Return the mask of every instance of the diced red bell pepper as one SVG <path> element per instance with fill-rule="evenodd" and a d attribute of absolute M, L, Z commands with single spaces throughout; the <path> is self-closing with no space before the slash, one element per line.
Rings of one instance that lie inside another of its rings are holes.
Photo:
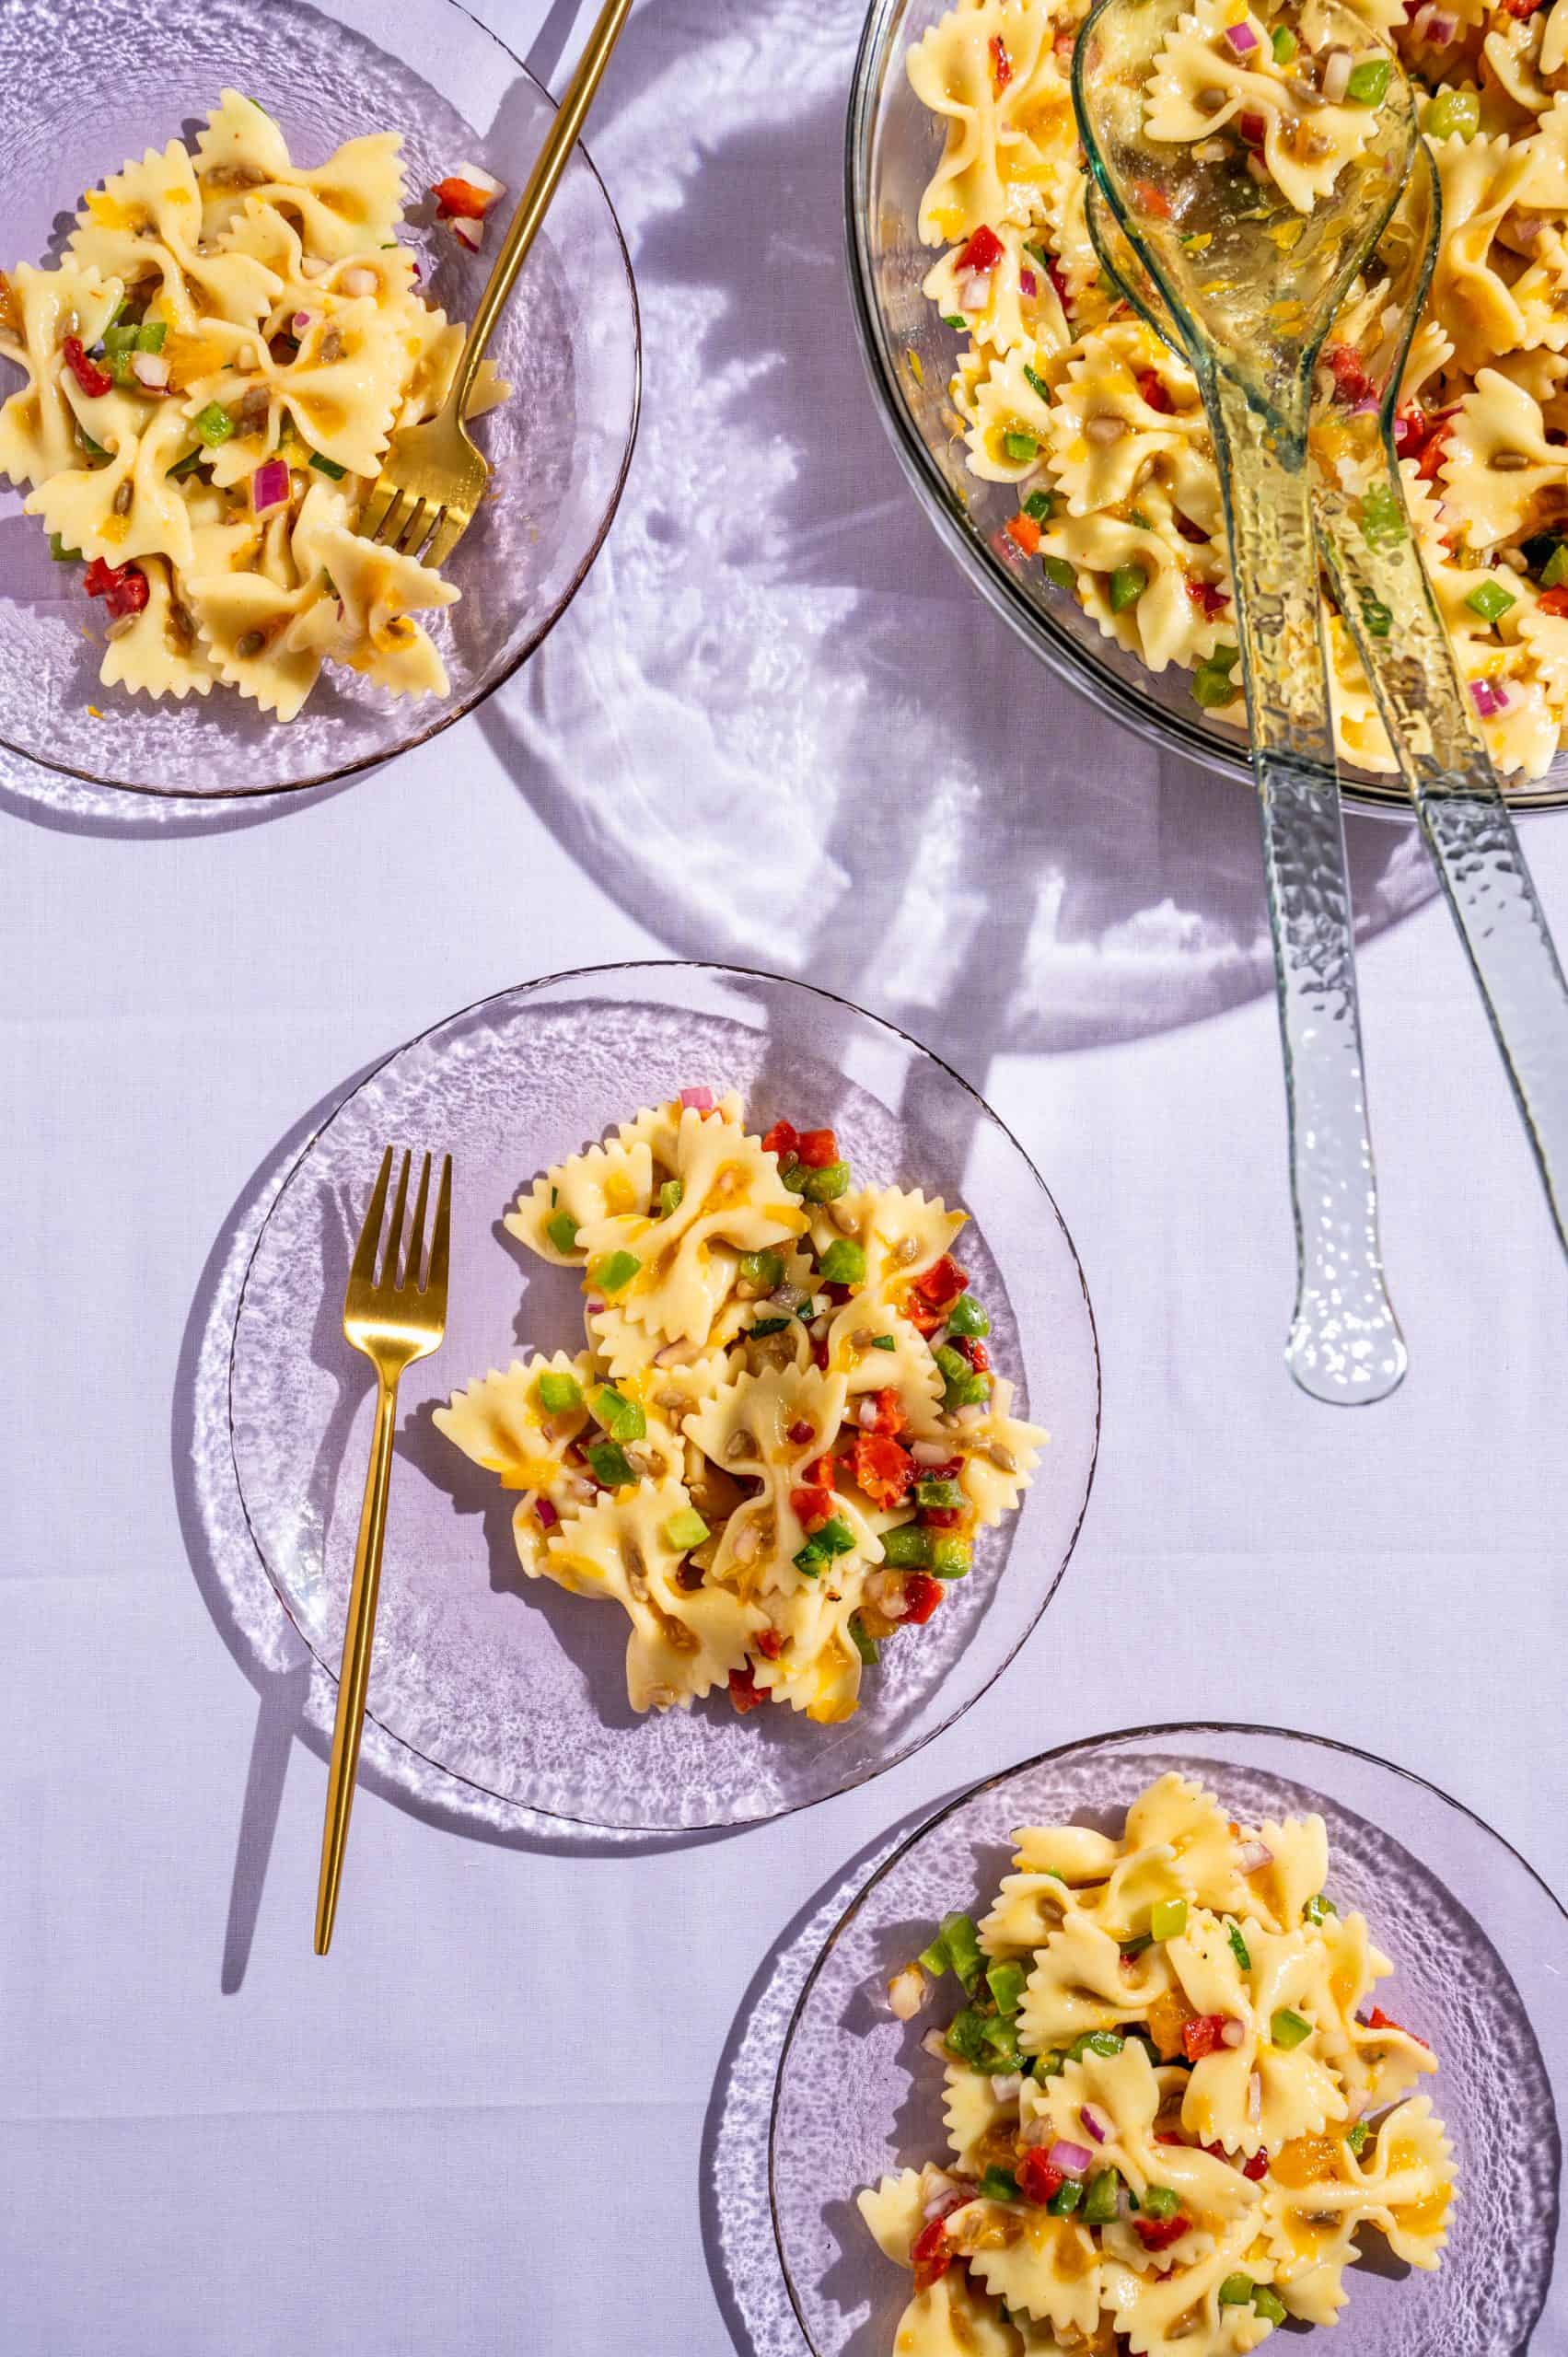
<path fill-rule="evenodd" d="M 911 2246 L 911 2258 L 916 2292 L 923 2292 L 947 2271 L 955 2255 L 947 2243 L 944 2218 L 939 2215 L 927 2222 Z"/>
<path fill-rule="evenodd" d="M 1041 539 L 1041 526 L 1036 519 L 1026 515 L 1018 514 L 1008 518 L 1004 528 L 1007 537 L 1025 556 L 1032 556 L 1038 552 Z"/>
<path fill-rule="evenodd" d="M 1213 619 L 1227 606 L 1228 600 L 1227 593 L 1214 586 L 1189 576 L 1185 584 L 1187 595 L 1200 613 L 1206 619 Z"/>
<path fill-rule="evenodd" d="M 101 397 L 113 389 L 114 379 L 110 372 L 100 366 L 87 355 L 81 339 L 75 335 L 68 335 L 63 341 L 62 351 L 65 362 L 84 393 L 93 398 Z"/>
<path fill-rule="evenodd" d="M 1337 396 L 1351 404 L 1375 396 L 1376 389 L 1359 355 L 1351 346 L 1333 343 L 1326 349 L 1322 358 L 1334 378 Z"/>
<path fill-rule="evenodd" d="M 963 1509 L 926 1507 L 920 1510 L 919 1519 L 923 1527 L 935 1530 L 950 1530 L 958 1527 L 963 1519 Z"/>
<path fill-rule="evenodd" d="M 1016 2174 L 1020 2189 L 1026 2200 L 1042 2206 L 1053 2199 L 1064 2181 L 1064 2173 L 1049 2161 L 1044 2146 L 1033 2145 L 1026 2149 L 1018 2164 Z"/>
<path fill-rule="evenodd" d="M 1148 407 L 1162 414 L 1173 413 L 1175 405 L 1156 370 L 1149 369 L 1138 373 L 1136 379 L 1139 394 Z"/>
<path fill-rule="evenodd" d="M 1541 611 L 1557 618 L 1568 617 L 1568 586 L 1555 586 L 1540 592 L 1539 603 Z"/>
<path fill-rule="evenodd" d="M 981 225 L 973 233 L 958 255 L 955 268 L 960 273 L 989 273 L 1003 258 L 1004 249 L 996 234 L 987 226 Z"/>
<path fill-rule="evenodd" d="M 1140 211 L 1155 218 L 1170 219 L 1172 210 L 1169 197 L 1154 181 L 1145 179 L 1133 183 L 1132 192 L 1134 201 Z"/>
<path fill-rule="evenodd" d="M 829 1491 L 835 1487 L 837 1468 L 835 1460 L 830 1449 L 803 1468 L 803 1480 L 806 1486 Z"/>
<path fill-rule="evenodd" d="M 988 1350 L 985 1343 L 977 1338 L 963 1336 L 953 1336 L 948 1346 L 956 1350 L 977 1373 L 990 1373 L 991 1365 Z"/>
<path fill-rule="evenodd" d="M 1260 2148 L 1258 2152 L 1244 2161 L 1241 2170 L 1243 2177 L 1251 2182 L 1260 2182 L 1267 2176 L 1269 2168 L 1269 2155 L 1266 2148 Z"/>
<path fill-rule="evenodd" d="M 1265 143 L 1267 133 L 1267 120 L 1261 113 L 1244 110 L 1236 119 L 1238 133 L 1244 143 L 1254 147 L 1261 147 Z"/>
<path fill-rule="evenodd" d="M 796 1155 L 800 1164 L 808 1168 L 826 1168 L 840 1159 L 835 1132 L 830 1127 L 799 1133 L 796 1142 Z"/>
<path fill-rule="evenodd" d="M 1153 2252 L 1161 2251 L 1168 2247 L 1189 2230 L 1190 2222 L 1181 2212 L 1167 2218 L 1153 2218 L 1138 2215 L 1131 2221 L 1146 2250 Z"/>
<path fill-rule="evenodd" d="M 1066 280 L 1057 261 L 1048 257 L 1047 265 L 1048 274 L 1060 303 L 1064 316 L 1070 318 L 1073 312 Z"/>
<path fill-rule="evenodd" d="M 916 1468 L 911 1456 L 894 1438 L 879 1434 L 862 1431 L 857 1434 L 852 1450 L 851 1466 L 854 1479 L 862 1491 L 878 1505 L 891 1508 L 902 1503 L 915 1479 Z"/>
<path fill-rule="evenodd" d="M 786 1640 L 784 1632 L 772 1627 L 767 1627 L 757 1632 L 753 1641 L 759 1652 L 768 1660 L 776 1660 L 782 1653 Z"/>
<path fill-rule="evenodd" d="M 922 1303 L 912 1290 L 904 1306 L 904 1314 L 922 1335 L 928 1338 L 936 1333 L 947 1323 L 947 1309 Z"/>
<path fill-rule="evenodd" d="M 907 1422 L 897 1391 L 891 1388 L 884 1388 L 874 1395 L 877 1420 L 868 1429 L 879 1434 L 894 1436 L 903 1430 Z"/>
<path fill-rule="evenodd" d="M 797 1157 L 798 1144 L 798 1133 L 791 1123 L 785 1120 L 779 1120 L 768 1131 L 761 1140 L 762 1151 L 775 1155 L 782 1164 L 791 1163 Z"/>
<path fill-rule="evenodd" d="M 993 89 L 998 98 L 1013 79 L 1013 64 L 1005 43 L 1000 35 L 993 35 L 989 43 Z"/>
<path fill-rule="evenodd" d="M 1433 2050 L 1428 2043 L 1389 2016 L 1379 2007 L 1375 2006 L 1368 2016 L 1367 2026 L 1374 2029 L 1389 2029 L 1411 2038 L 1429 2052 Z"/>
<path fill-rule="evenodd" d="M 482 219 L 494 199 L 490 193 L 458 177 L 451 176 L 434 185 L 431 192 L 437 203 L 439 217 L 444 218 L 458 217 Z"/>
<path fill-rule="evenodd" d="M 834 1511 L 834 1498 L 830 1492 L 818 1487 L 792 1489 L 790 1505 L 808 1536 L 832 1517 Z"/>
<path fill-rule="evenodd" d="M 768 1691 L 757 1688 L 750 1666 L 747 1666 L 730 1670 L 728 1677 L 728 1689 L 733 1706 L 738 1714 L 744 1715 L 769 1700 Z"/>
<path fill-rule="evenodd" d="M 1196 2016 L 1184 2025 L 1182 2032 L 1183 2048 L 1189 2061 L 1194 2063 L 1216 2050 L 1223 2043 L 1223 2033 L 1229 2017 L 1218 2014 Z"/>
<path fill-rule="evenodd" d="M 121 620 L 142 610 L 148 603 L 149 588 L 145 574 L 135 566 L 110 567 L 102 558 L 94 558 L 83 575 L 84 586 L 89 598 L 102 596 L 112 619 Z"/>
<path fill-rule="evenodd" d="M 967 1273 L 948 1255 L 944 1254 L 934 1265 L 914 1282 L 914 1289 L 924 1301 L 936 1307 L 947 1308 L 965 1292 L 969 1281 Z"/>
<path fill-rule="evenodd" d="M 787 1436 L 792 1446 L 798 1447 L 810 1444 L 818 1436 L 815 1425 L 804 1420 L 796 1420 L 787 1428 Z"/>
<path fill-rule="evenodd" d="M 942 1583 L 922 1573 L 917 1573 L 905 1579 L 903 1595 L 903 1609 L 900 1618 L 901 1622 L 919 1625 L 928 1621 L 942 1600 L 944 1590 Z"/>
<path fill-rule="evenodd" d="M 1531 17 L 1542 4 L 1542 0 L 1502 0 L 1507 13 L 1518 19 L 1524 20 Z"/>
<path fill-rule="evenodd" d="M 822 1372 L 827 1369 L 829 1361 L 829 1343 L 826 1335 L 813 1340 L 811 1347 L 811 1354 L 814 1365 Z"/>

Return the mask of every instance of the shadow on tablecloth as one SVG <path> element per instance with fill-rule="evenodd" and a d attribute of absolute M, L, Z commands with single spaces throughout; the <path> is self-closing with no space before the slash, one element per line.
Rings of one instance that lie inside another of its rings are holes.
<path fill-rule="evenodd" d="M 595 111 L 594 148 L 633 251 L 645 330 L 645 398 L 638 449 L 613 533 L 574 607 L 528 668 L 481 712 L 481 726 L 522 793 L 575 858 L 672 951 L 797 972 L 907 1023 L 979 1084 L 996 1052 L 1065 1049 L 1144 1035 L 1214 1013 L 1268 989 L 1272 976 L 1256 807 L 1246 790 L 1139 743 L 1049 674 L 969 587 L 915 506 L 877 416 L 854 340 L 843 256 L 842 145 L 859 13 L 817 0 L 771 0 L 720 13 L 667 0 L 633 15 Z M 1435 888 L 1413 827 L 1358 814 L 1348 820 L 1349 853 L 1363 932 L 1376 931 L 1427 900 Z"/>

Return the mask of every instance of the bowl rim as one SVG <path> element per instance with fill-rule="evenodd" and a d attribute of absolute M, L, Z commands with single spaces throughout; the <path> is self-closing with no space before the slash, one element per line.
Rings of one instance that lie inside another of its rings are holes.
<path fill-rule="evenodd" d="M 312 792 L 386 765 L 424 746 L 474 711 L 510 679 L 540 645 L 570 607 L 600 552 L 619 508 L 636 447 L 642 406 L 643 354 L 640 304 L 630 253 L 617 211 L 584 139 L 579 138 L 575 148 L 602 196 L 621 261 L 632 313 L 632 401 L 625 443 L 605 509 L 590 542 L 566 586 L 503 669 L 466 696 L 454 700 L 392 749 L 369 753 L 290 782 L 250 786 L 186 788 L 137 782 L 86 769 L 12 742 L 0 717 L 0 750 L 73 781 L 97 789 L 196 807 L 244 804 Z M 505 39 L 459 0 L 443 0 L 443 5 L 491 41 L 537 91 L 552 112 L 559 110 L 556 99 Z"/>
<path fill-rule="evenodd" d="M 833 1922 L 813 1960 L 793 2006 L 780 2046 L 769 2113 L 767 2166 L 768 2201 L 779 2267 L 796 2319 L 811 2357 L 820 2357 L 799 2298 L 786 2253 L 779 2206 L 776 2162 L 785 2071 L 804 2014 L 828 1960 L 874 1890 L 923 1839 L 976 1799 L 1010 1780 L 1073 1756 L 1142 1741 L 1175 1737 L 1264 1737 L 1338 1754 L 1359 1760 L 1418 1788 L 1469 1821 L 1507 1853 L 1568 1923 L 1568 1905 L 1517 1847 L 1473 1808 L 1431 1779 L 1376 1752 L 1340 1737 L 1266 1723 L 1205 1719 L 1131 1725 L 1074 1737 L 979 1778 L 925 1817 L 878 1860 Z"/>
<path fill-rule="evenodd" d="M 441 1760 L 366 1709 L 365 1717 L 401 1749 L 466 1787 L 513 1809 L 559 1823 L 584 1826 L 626 1837 L 662 1834 L 684 1838 L 717 1830 L 733 1832 L 778 1821 L 863 1788 L 904 1763 L 948 1731 L 995 1686 L 1036 1631 L 1068 1571 L 1084 1527 L 1098 1470 L 1104 1411 L 1103 1365 L 1093 1301 L 1076 1244 L 1047 1180 L 1016 1133 L 978 1088 L 936 1051 L 892 1020 L 820 985 L 792 976 L 718 959 L 631 958 L 561 969 L 489 992 L 426 1025 L 377 1058 L 315 1120 L 273 1190 L 247 1254 L 230 1323 L 225 1398 L 231 1471 L 247 1534 L 277 1602 L 311 1656 L 336 1686 L 339 1673 L 299 1621 L 256 1528 L 239 1466 L 234 1394 L 240 1323 L 255 1265 L 274 1211 L 333 1120 L 400 1057 L 499 1001 L 528 998 L 555 985 L 631 974 L 710 974 L 726 980 L 779 984 L 832 1005 L 900 1039 L 915 1055 L 928 1059 L 997 1127 L 1040 1190 L 1065 1248 L 1085 1311 L 1094 1377 L 1094 1404 L 1082 1494 L 1051 1582 L 1006 1654 L 975 1691 L 933 1726 L 841 1784 L 754 1815 L 660 1828 L 612 1824 L 495 1791 Z"/>
<path fill-rule="evenodd" d="M 1026 597 L 960 507 L 912 419 L 889 351 L 874 294 L 875 272 L 868 243 L 869 171 L 877 120 L 877 98 L 895 63 L 890 47 L 893 22 L 909 0 L 870 0 L 855 56 L 846 115 L 843 171 L 845 250 L 852 311 L 857 342 L 884 427 L 925 517 L 974 586 L 1028 648 L 1076 693 L 1105 704 L 1121 726 L 1162 752 L 1175 753 L 1252 790 L 1254 780 L 1245 737 L 1236 729 L 1220 737 L 1179 711 L 1165 713 Z M 1413 820 L 1414 811 L 1401 780 L 1340 764 L 1341 795 L 1347 806 L 1393 819 Z M 1567 776 L 1558 786 L 1540 782 L 1504 792 L 1511 814 L 1568 808 Z"/>

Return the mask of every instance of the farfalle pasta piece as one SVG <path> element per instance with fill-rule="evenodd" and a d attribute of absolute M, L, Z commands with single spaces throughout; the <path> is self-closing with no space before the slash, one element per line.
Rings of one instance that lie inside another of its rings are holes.
<path fill-rule="evenodd" d="M 1540 494 L 1562 483 L 1563 467 L 1562 453 L 1546 440 L 1539 405 L 1520 388 L 1494 370 L 1482 368 L 1477 376 L 1475 389 L 1461 400 L 1448 435 L 1440 471 L 1446 520 L 1451 533 L 1458 527 L 1472 549 L 1484 550 L 1527 532 Z"/>
<path fill-rule="evenodd" d="M 110 626 L 99 677 L 103 684 L 143 693 L 155 700 L 168 695 L 180 702 L 190 693 L 208 694 L 218 677 L 200 640 L 195 621 L 179 594 L 170 566 L 160 558 L 147 557 L 142 566 L 148 588 L 147 601 L 139 612 Z"/>
<path fill-rule="evenodd" d="M 37 486 L 84 461 L 77 436 L 77 415 L 66 386 L 70 380 L 60 353 L 65 336 L 75 335 L 87 345 L 96 343 L 118 306 L 123 292 L 119 280 L 71 263 L 42 271 L 23 262 L 0 282 L 0 354 L 22 366 L 29 382 L 0 407 L 0 473 L 17 485 Z"/>
<path fill-rule="evenodd" d="M 760 1608 L 714 1583 L 690 1591 L 679 1581 L 687 1550 L 671 1538 L 671 1527 L 689 1507 L 683 1484 L 672 1480 L 632 1486 L 575 1514 L 546 1543 L 547 1574 L 574 1593 L 599 1596 L 618 1601 L 633 1624 L 627 1649 L 627 1689 L 633 1707 L 643 1710 L 685 1706 L 725 1682 L 745 1659 L 749 1641 L 765 1619 Z"/>
<path fill-rule="evenodd" d="M 1005 215 L 1013 189 L 1037 184 L 1053 152 L 1076 145 L 1069 85 L 1056 63 L 1048 11 L 1021 0 L 983 0 L 983 5 L 953 10 L 910 50 L 908 70 L 912 88 L 946 126 L 945 150 L 920 206 L 920 234 L 927 244 L 951 243 Z"/>
<path fill-rule="evenodd" d="M 984 2295 L 961 2270 L 953 2269 L 918 2293 L 905 2308 L 898 2325 L 895 2343 L 899 2357 L 1018 2357 L 1020 2333 L 1002 2317 L 997 2302 Z M 1032 2357 L 1051 2357 L 1059 2343 L 1025 2339 Z"/>
<path fill-rule="evenodd" d="M 1376 116 L 1371 106 L 1332 101 L 1319 89 L 1310 109 L 1292 87 L 1289 73 L 1274 61 L 1268 29 L 1231 7 L 1228 0 L 1200 0 L 1169 34 L 1150 73 L 1144 99 L 1144 130 L 1151 140 L 1197 145 L 1221 139 L 1232 126 L 1261 159 L 1269 176 L 1295 211 L 1304 215 L 1330 194 L 1345 165 L 1362 151 L 1372 135 Z"/>
<path fill-rule="evenodd" d="M 197 140 L 194 163 L 207 233 L 220 234 L 245 196 L 254 194 L 296 221 L 307 251 L 331 261 L 363 253 L 392 240 L 403 214 L 403 179 L 399 135 L 377 134 L 347 141 L 319 168 L 301 169 L 293 165 L 280 125 L 253 101 L 227 89 Z"/>
<path fill-rule="evenodd" d="M 137 439 L 127 438 L 106 464 L 87 471 L 71 470 L 52 475 L 32 491 L 23 505 L 66 546 L 116 566 L 150 554 L 165 557 L 180 572 L 190 567 L 192 552 L 189 515 L 178 485 L 169 481 L 168 467 L 183 438 L 181 420 L 168 407 L 158 412 Z"/>
<path fill-rule="evenodd" d="M 876 2187 L 863 2189 L 857 2197 L 857 2209 L 883 2254 L 897 2265 L 910 2266 L 910 2247 L 923 2224 L 926 2171 L 908 2168 L 883 2177 Z"/>
<path fill-rule="evenodd" d="M 213 251 L 203 236 L 199 196 L 190 154 L 176 139 L 161 152 L 152 149 L 87 193 L 66 251 L 77 262 L 131 284 L 157 277 L 158 283 L 150 315 L 161 318 L 173 329 L 191 331 L 200 319 L 212 319 L 252 328 L 265 316 L 280 288 L 273 273 L 250 255 Z"/>

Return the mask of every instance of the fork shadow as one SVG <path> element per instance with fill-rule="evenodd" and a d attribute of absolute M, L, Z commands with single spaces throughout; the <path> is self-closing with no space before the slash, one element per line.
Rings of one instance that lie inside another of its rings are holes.
<path fill-rule="evenodd" d="M 239 1496 L 228 1430 L 228 1359 L 233 1323 L 255 1238 L 275 1195 L 323 1120 L 375 1066 L 369 1063 L 298 1120 L 241 1189 L 207 1256 L 187 1316 L 174 1383 L 170 1433 L 171 1475 L 181 1533 L 194 1578 L 213 1621 L 258 1699 L 226 1906 L 219 1982 L 226 1993 L 236 1993 L 244 1982 L 291 1759 L 296 1745 L 324 1762 L 330 1758 L 337 1683 L 298 1633 L 263 1568 Z M 482 1794 L 416 1754 L 372 1722 L 366 1723 L 359 1785 L 436 1829 L 498 1846 L 567 1856 L 648 1854 L 721 1840 L 741 1827 L 645 1834 L 574 1826 Z M 357 1401 L 346 1385 L 338 1412 L 350 1417 Z"/>
<path fill-rule="evenodd" d="M 855 26 L 761 100 L 769 47 L 791 37 L 783 0 L 761 0 L 746 22 L 747 71 L 726 71 L 740 35 L 723 19 L 710 31 L 679 10 L 634 14 L 602 92 L 596 147 L 634 253 L 649 362 L 639 447 L 610 545 L 551 643 L 480 717 L 491 746 L 540 819 L 629 912 L 677 954 L 726 958 L 804 975 L 924 1030 L 971 1078 L 1007 1051 L 1057 1051 L 1144 1036 L 1213 1015 L 1269 990 L 1272 976 L 1254 797 L 1190 761 L 1149 749 L 1055 679 L 993 617 L 932 538 L 883 432 L 856 345 L 842 262 L 842 145 Z M 1434 888 L 1411 827 L 1350 812 L 1346 847 L 1363 935 L 1420 906 Z"/>

